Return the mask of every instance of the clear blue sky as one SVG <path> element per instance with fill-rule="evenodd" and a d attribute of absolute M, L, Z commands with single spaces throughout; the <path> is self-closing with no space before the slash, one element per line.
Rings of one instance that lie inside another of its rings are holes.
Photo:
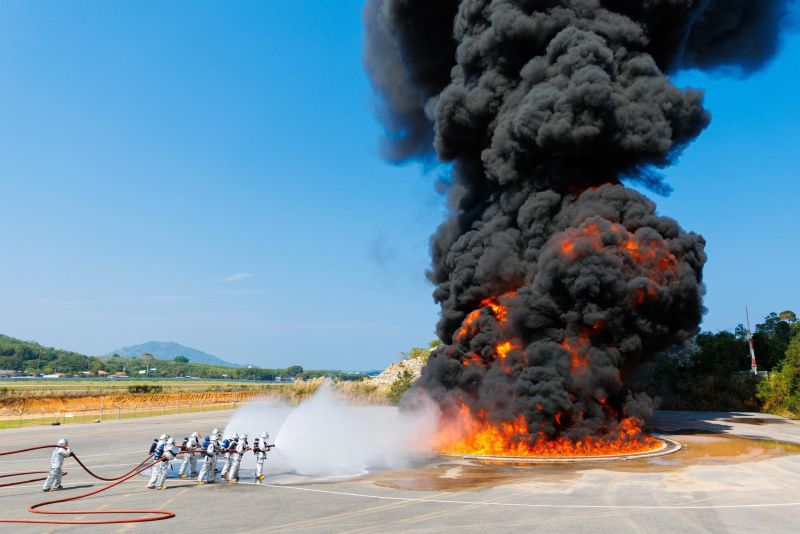
<path fill-rule="evenodd" d="M 380 130 L 373 113 L 374 98 L 362 68 L 361 0 L 273 0 L 266 2 L 49 2 L 24 0 L 0 4 L 0 332 L 94 355 L 148 340 L 174 340 L 235 361 L 275 367 L 298 363 L 308 368 L 379 369 L 408 347 L 431 340 L 437 315 L 424 274 L 428 264 L 427 239 L 443 215 L 443 201 L 433 190 L 433 178 L 415 166 L 391 167 L 376 155 Z M 800 308 L 798 178 L 800 37 L 792 36 L 769 68 L 746 81 L 686 72 L 678 81 L 705 88 L 714 123 L 667 174 L 676 192 L 658 200 L 660 210 L 708 238 L 706 329 L 733 328 L 743 317 L 745 303 L 757 319 L 774 309 Z"/>

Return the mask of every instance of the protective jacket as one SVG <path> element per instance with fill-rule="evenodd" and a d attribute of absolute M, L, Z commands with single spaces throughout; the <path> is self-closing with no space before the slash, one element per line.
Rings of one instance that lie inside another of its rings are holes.
<path fill-rule="evenodd" d="M 50 469 L 61 469 L 65 458 L 72 456 L 72 452 L 64 447 L 57 447 L 53 452 L 51 457 Z"/>

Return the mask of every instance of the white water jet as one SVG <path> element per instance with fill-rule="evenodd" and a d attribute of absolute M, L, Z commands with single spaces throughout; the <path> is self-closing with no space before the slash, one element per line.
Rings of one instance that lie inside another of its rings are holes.
<path fill-rule="evenodd" d="M 422 407 L 412 411 L 399 411 L 396 407 L 348 405 L 326 382 L 312 397 L 294 408 L 275 402 L 255 402 L 247 404 L 235 412 L 223 432 L 226 438 L 234 433 L 247 433 L 250 443 L 265 430 L 270 433 L 270 442 L 277 446 L 269 454 L 267 462 L 268 470 L 305 475 L 332 477 L 351 477 L 378 470 L 402 468 L 407 466 L 413 453 L 427 443 L 435 428 L 436 410 L 432 404 L 422 403 Z M 243 467 L 248 469 L 255 464 L 252 452 L 245 456 Z"/>

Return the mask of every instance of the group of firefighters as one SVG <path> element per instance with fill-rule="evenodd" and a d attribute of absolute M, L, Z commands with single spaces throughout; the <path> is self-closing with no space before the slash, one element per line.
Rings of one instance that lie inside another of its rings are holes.
<path fill-rule="evenodd" d="M 179 455 L 184 456 L 177 474 L 180 478 L 197 477 L 197 484 L 216 483 L 217 465 L 220 457 L 225 459 L 219 476 L 230 483 L 238 482 L 241 462 L 246 452 L 252 450 L 256 458 L 255 480 L 260 481 L 264 480 L 264 465 L 268 451 L 275 447 L 267 443 L 269 436 L 267 432 L 262 432 L 260 437 L 255 437 L 252 447 L 249 443 L 247 434 L 234 434 L 228 438 L 224 438 L 217 428 L 201 442 L 198 433 L 194 432 L 177 447 L 174 439 L 168 434 L 162 434 L 159 438 L 154 439 L 149 452 L 152 456 L 153 464 L 149 481 L 147 487 L 151 489 L 164 489 L 167 475 L 172 463 Z M 61 489 L 61 476 L 64 459 L 72 455 L 67 438 L 58 441 L 57 446 L 51 456 L 50 473 L 43 487 L 44 492 Z M 197 470 L 198 457 L 201 464 L 199 474 Z"/>
<path fill-rule="evenodd" d="M 255 480 L 260 481 L 264 479 L 263 471 L 267 453 L 274 445 L 267 444 L 268 432 L 262 432 L 260 438 L 256 437 L 251 447 L 246 434 L 234 434 L 228 438 L 224 438 L 216 427 L 201 443 L 197 431 L 184 439 L 180 447 L 175 446 L 174 438 L 167 434 L 163 434 L 152 443 L 151 450 L 153 460 L 162 460 L 154 465 L 147 488 L 162 489 L 172 462 L 178 455 L 183 454 L 183 460 L 178 471 L 179 478 L 196 477 L 199 485 L 216 482 L 217 465 L 220 457 L 225 458 L 220 474 L 221 478 L 231 483 L 239 482 L 239 469 L 245 453 L 251 449 L 256 457 Z M 197 470 L 198 456 L 200 459 L 201 467 L 198 474 Z"/>

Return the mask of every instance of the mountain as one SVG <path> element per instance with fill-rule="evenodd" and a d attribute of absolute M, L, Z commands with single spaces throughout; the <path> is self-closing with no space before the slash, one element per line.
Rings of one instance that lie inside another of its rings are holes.
<path fill-rule="evenodd" d="M 150 341 L 148 342 L 128 347 L 123 347 L 105 355 L 110 356 L 114 354 L 124 357 L 139 357 L 144 353 L 152 353 L 156 359 L 163 360 L 172 360 L 177 356 L 185 356 L 190 362 L 229 367 L 242 367 L 241 365 L 225 361 L 215 356 L 203 352 L 199 350 L 187 347 L 175 342 Z"/>

